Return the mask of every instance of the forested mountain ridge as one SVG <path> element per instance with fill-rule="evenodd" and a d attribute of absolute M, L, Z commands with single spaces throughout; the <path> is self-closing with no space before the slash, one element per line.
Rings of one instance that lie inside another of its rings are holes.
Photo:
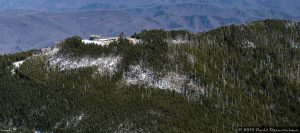
<path fill-rule="evenodd" d="M 278 20 L 267 20 L 254 22 L 243 25 L 234 25 L 222 27 L 211 31 L 196 34 L 184 31 L 145 30 L 132 36 L 143 41 L 135 46 L 120 34 L 121 39 L 107 46 L 85 45 L 78 36 L 67 38 L 55 47 L 41 50 L 36 50 L 20 53 L 0 56 L 0 129 L 4 131 L 27 132 L 37 131 L 46 132 L 235 132 L 239 126 L 300 126 L 300 84 L 299 80 L 300 68 L 300 24 L 288 21 Z"/>
<path fill-rule="evenodd" d="M 185 29 L 191 32 L 202 32 L 232 24 L 243 24 L 247 22 L 272 18 L 273 19 L 283 19 L 295 21 L 300 21 L 300 4 L 299 0 L 150 0 L 64 0 L 0 0 L 0 54 L 7 53 L 11 53 L 49 46 L 55 42 L 74 35 L 78 35 L 83 37 L 87 37 L 92 34 L 100 34 L 104 36 L 115 36 L 122 32 L 129 36 L 135 32 L 139 32 L 143 29 L 157 29 L 174 30 Z"/>

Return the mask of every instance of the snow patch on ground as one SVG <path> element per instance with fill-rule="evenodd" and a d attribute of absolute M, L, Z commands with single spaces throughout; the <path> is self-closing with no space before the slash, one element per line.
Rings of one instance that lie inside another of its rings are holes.
<path fill-rule="evenodd" d="M 138 66 L 130 66 L 130 72 L 127 72 L 123 77 L 125 80 L 127 84 L 134 85 L 151 85 L 154 83 L 150 83 L 155 80 L 154 74 L 151 70 L 147 69 L 142 69 L 141 66 L 137 65 Z"/>
<path fill-rule="evenodd" d="M 82 112 L 81 114 L 77 116 L 73 116 L 66 120 L 62 120 L 62 121 L 56 123 L 54 127 L 54 129 L 61 128 L 70 128 L 77 127 L 80 122 L 82 121 L 85 116 L 84 112 L 83 114 Z"/>
<path fill-rule="evenodd" d="M 70 119 L 64 120 L 61 121 L 56 123 L 54 127 L 54 129 L 61 128 L 70 128 L 77 127 L 80 122 L 82 121 L 85 116 L 85 114 L 83 113 L 79 114 L 81 115 L 70 117 Z"/>
<path fill-rule="evenodd" d="M 57 47 L 50 47 L 52 48 L 47 48 L 41 49 L 43 54 L 46 55 L 52 56 L 59 52 L 59 48 Z"/>
<path fill-rule="evenodd" d="M 144 85 L 148 87 L 160 88 L 161 89 L 173 90 L 180 93 L 184 93 L 187 91 L 195 90 L 199 91 L 204 92 L 204 90 L 191 80 L 187 78 L 187 76 L 179 74 L 172 72 L 167 73 L 166 75 L 162 77 L 158 77 L 152 70 L 143 68 L 139 65 L 135 65 L 137 66 L 130 66 L 130 71 L 126 73 L 123 77 L 123 78 L 128 85 Z"/>
<path fill-rule="evenodd" d="M 24 60 L 16 62 L 13 63 L 13 64 L 15 68 L 18 68 L 26 61 Z"/>
<path fill-rule="evenodd" d="M 173 44 L 181 44 L 190 43 L 192 42 L 185 39 L 173 39 L 168 41 Z"/>
<path fill-rule="evenodd" d="M 99 73 L 110 72 L 108 73 L 113 74 L 117 71 L 117 67 L 121 60 L 121 57 L 119 56 L 110 56 L 106 57 L 94 58 L 86 57 L 78 59 L 73 59 L 66 57 L 59 56 L 61 57 L 56 56 L 52 56 L 49 60 L 49 63 L 51 67 L 56 67 L 57 65 L 60 69 L 61 70 L 68 70 L 80 68 L 90 67 L 94 66 L 98 68 Z"/>
<path fill-rule="evenodd" d="M 87 40 L 83 40 L 81 41 L 85 44 L 94 44 L 104 46 L 108 45 L 112 42 L 108 41 L 101 41 Z"/>
<path fill-rule="evenodd" d="M 255 44 L 254 43 L 247 40 L 246 41 L 242 43 L 242 47 L 245 48 L 256 48 Z"/>
<path fill-rule="evenodd" d="M 13 63 L 14 68 L 11 70 L 11 72 L 14 76 L 16 69 L 17 69 L 27 60 L 21 60 L 23 61 L 18 61 Z"/>
<path fill-rule="evenodd" d="M 135 125 L 131 120 L 127 119 L 126 120 L 119 124 L 117 128 L 118 129 L 114 129 L 116 130 L 112 132 L 115 133 L 125 133 L 130 132 L 134 133 L 141 132 L 145 132 L 142 128 L 138 128 L 138 130 Z"/>
<path fill-rule="evenodd" d="M 71 127 L 77 127 L 77 125 L 78 125 L 85 115 L 83 113 L 78 116 L 73 117 L 71 120 L 67 122 L 67 124 L 66 128 Z"/>
<path fill-rule="evenodd" d="M 34 133 L 54 133 L 49 131 L 48 132 L 36 130 L 35 129 Z"/>

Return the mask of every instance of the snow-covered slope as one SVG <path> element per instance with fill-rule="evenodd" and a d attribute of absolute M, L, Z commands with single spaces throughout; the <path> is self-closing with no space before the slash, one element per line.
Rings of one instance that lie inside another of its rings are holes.
<path fill-rule="evenodd" d="M 113 56 L 94 58 L 86 57 L 78 59 L 74 59 L 66 57 L 60 56 L 51 56 L 53 57 L 49 58 L 49 65 L 53 67 L 57 66 L 61 69 L 59 70 L 67 70 L 79 68 L 90 67 L 97 67 L 99 72 L 102 73 L 107 72 L 111 74 L 113 74 L 117 71 L 117 67 L 121 60 L 121 57 L 119 56 Z"/>
<path fill-rule="evenodd" d="M 179 93 L 185 93 L 193 91 L 193 92 L 197 91 L 198 93 L 203 94 L 205 89 L 199 85 L 192 80 L 188 78 L 188 76 L 180 74 L 173 72 L 168 72 L 164 75 L 160 76 L 152 70 L 148 68 L 141 67 L 141 65 L 131 65 L 129 70 L 127 72 L 123 72 L 123 76 L 122 79 L 128 86 L 133 85 L 139 85 L 147 87 L 156 88 L 167 90 L 171 90 L 175 91 Z M 61 54 L 59 52 L 60 49 L 58 47 L 49 48 L 43 49 L 41 54 L 33 55 L 36 56 L 42 56 L 46 57 L 47 61 L 46 61 L 48 66 L 53 68 L 56 67 L 61 71 L 73 70 L 74 69 L 92 67 L 96 67 L 97 69 L 96 74 L 107 75 L 113 75 L 120 70 L 118 68 L 122 61 L 122 56 L 106 56 L 94 58 L 88 57 L 89 56 L 83 57 L 78 57 L 76 58 Z M 19 68 L 26 60 L 30 60 L 32 58 L 28 58 L 28 59 L 20 61 L 13 63 L 14 67 L 11 71 L 13 75 L 15 74 L 15 70 Z M 96 73 L 91 73 L 92 75 Z"/>
<path fill-rule="evenodd" d="M 165 75 L 161 77 L 160 77 L 151 70 L 146 68 L 143 68 L 139 65 L 135 65 L 137 66 L 132 66 L 130 67 L 130 71 L 123 75 L 124 80 L 125 80 L 128 85 L 143 85 L 149 87 L 164 89 L 173 90 L 180 93 L 184 93 L 188 91 L 197 91 L 203 94 L 204 92 L 203 88 L 198 85 L 193 81 L 186 76 L 174 72 L 170 72 Z"/>
<path fill-rule="evenodd" d="M 93 67 L 97 67 L 98 72 L 101 73 L 107 72 L 108 73 L 113 74 L 117 71 L 117 67 L 121 60 L 121 57 L 119 56 L 110 56 L 94 58 L 88 57 L 73 58 L 69 56 L 59 54 L 59 50 L 61 50 L 57 47 L 54 47 L 50 48 L 42 49 L 42 54 L 39 56 L 46 56 L 48 59 L 48 65 L 51 67 L 57 67 L 62 71 L 66 70 L 70 70 L 80 68 Z"/>

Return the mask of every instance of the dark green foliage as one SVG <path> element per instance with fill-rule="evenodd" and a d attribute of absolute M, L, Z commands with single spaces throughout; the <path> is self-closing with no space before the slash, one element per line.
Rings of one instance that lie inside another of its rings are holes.
<path fill-rule="evenodd" d="M 143 43 L 136 45 L 131 44 L 124 36 L 117 42 L 105 47 L 94 45 L 84 45 L 79 37 L 68 38 L 60 44 L 60 55 L 65 55 L 76 58 L 88 56 L 95 57 L 110 55 L 121 55 L 122 61 L 119 72 L 111 78 L 107 75 L 93 75 L 95 68 L 91 67 L 73 70 L 60 71 L 47 65 L 45 56 L 31 56 L 33 52 L 28 52 L 11 55 L 0 56 L 0 129 L 8 129 L 12 127 L 17 127 L 19 132 L 30 132 L 34 130 L 60 132 L 120 132 L 124 131 L 149 132 L 236 132 L 238 126 L 300 126 L 300 66 L 300 46 L 300 26 L 287 21 L 271 20 L 265 20 L 238 26 L 228 26 L 204 33 L 194 34 L 184 31 L 167 31 L 159 30 L 143 31 L 133 36 L 142 39 Z M 174 72 L 186 75 L 204 89 L 204 93 L 195 95 L 181 94 L 175 92 L 140 86 L 129 86 L 124 84 L 121 75 L 128 70 L 129 66 L 138 64 L 150 68 L 157 73 Z M 12 63 L 30 57 L 17 71 L 15 75 L 11 75 Z M 188 40 L 190 43 L 178 44 L 172 44 L 169 40 L 178 38 Z M 81 115 L 83 116 L 80 122 L 73 121 Z"/>
<path fill-rule="evenodd" d="M 60 54 L 66 55 L 70 57 L 74 57 L 74 58 L 86 56 L 93 57 L 98 57 L 103 55 L 108 54 L 112 52 L 112 49 L 111 49 L 107 47 L 102 47 L 95 44 L 89 44 L 87 45 L 83 43 L 81 37 L 77 36 L 76 36 L 65 39 L 60 45 L 59 43 L 60 49 L 61 47 Z"/>

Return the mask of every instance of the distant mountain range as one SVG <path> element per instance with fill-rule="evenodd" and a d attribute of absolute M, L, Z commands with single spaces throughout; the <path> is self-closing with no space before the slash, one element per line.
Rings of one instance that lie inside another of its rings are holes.
<path fill-rule="evenodd" d="M 101 34 L 105 36 L 113 36 L 117 35 L 121 32 L 131 35 L 132 33 L 141 31 L 143 29 L 163 28 L 168 30 L 173 29 L 186 29 L 194 32 L 205 31 L 225 25 L 244 23 L 250 21 L 261 19 L 272 18 L 277 19 L 300 20 L 300 3 L 296 0 L 204 0 L 153 0 L 149 1 L 143 0 L 74 0 L 41 0 L 37 1 L 29 0 L 0 0 L 0 50 L 7 53 L 34 48 L 39 48 L 47 46 L 68 36 L 77 35 L 86 37 L 92 34 Z"/>

